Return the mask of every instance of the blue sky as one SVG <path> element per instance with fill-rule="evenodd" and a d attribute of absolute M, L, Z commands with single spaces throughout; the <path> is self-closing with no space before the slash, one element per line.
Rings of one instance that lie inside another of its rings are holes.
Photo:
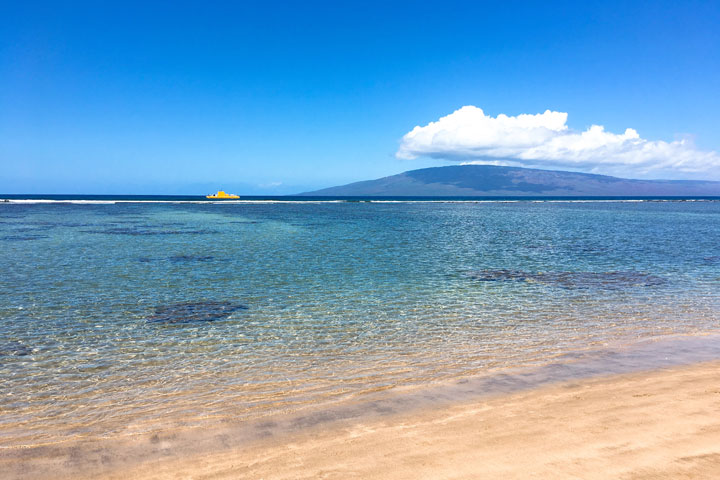
<path fill-rule="evenodd" d="M 720 109 L 720 2 L 312 2 L 124 2 L 111 5 L 107 2 L 67 3 L 4 2 L 0 8 L 0 193 L 201 193 L 220 187 L 243 194 L 284 194 L 389 175 L 410 169 L 453 164 L 458 148 L 438 149 L 416 142 L 410 155 L 404 154 L 408 133 L 416 126 L 427 126 L 469 104 L 489 116 L 567 112 L 567 128 L 579 134 L 596 124 L 617 135 L 632 127 L 643 140 L 671 143 L 685 139 L 694 145 L 690 151 L 710 155 L 708 171 L 691 174 L 666 168 L 644 175 L 677 178 L 713 177 L 713 157 L 720 148 L 717 115 Z M 475 157 L 459 160 L 483 161 L 489 149 L 471 142 Z M 634 175 L 620 165 L 610 173 Z M 577 170 L 592 170 L 585 161 Z"/>

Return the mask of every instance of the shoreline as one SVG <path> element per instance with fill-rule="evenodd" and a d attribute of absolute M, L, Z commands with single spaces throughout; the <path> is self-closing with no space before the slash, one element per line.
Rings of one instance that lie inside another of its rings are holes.
<path fill-rule="evenodd" d="M 720 466 L 720 360 L 695 364 L 566 382 L 449 406 L 423 409 L 383 417 L 328 426 L 309 427 L 280 437 L 273 435 L 217 450 L 194 453 L 191 447 L 172 452 L 173 434 L 135 440 L 135 448 L 153 450 L 155 454 L 138 463 L 108 456 L 83 462 L 83 455 L 104 452 L 89 445 L 75 447 L 65 458 L 54 457 L 50 448 L 30 466 L 24 454 L 13 459 L 0 455 L 0 467 L 13 479 L 52 478 L 162 479 L 166 478 L 263 479 L 329 478 L 398 479 L 431 478 L 582 478 L 586 479 L 625 478 L 713 478 Z"/>
<path fill-rule="evenodd" d="M 152 473 L 142 468 L 132 472 L 132 478 L 261 478 L 266 479 L 321 478 L 404 479 L 425 478 L 634 478 L 714 478 L 720 468 L 720 387 L 717 383 L 720 361 L 662 370 L 620 375 L 559 384 L 471 403 L 356 424 L 327 431 L 315 431 L 266 442 L 250 448 L 175 462 L 154 464 Z"/>
<path fill-rule="evenodd" d="M 677 410 L 677 399 L 667 395 L 672 393 L 698 404 L 690 420 L 698 420 L 702 409 L 708 412 L 703 420 L 716 436 L 720 431 L 720 408 L 720 388 L 712 385 L 720 372 L 720 335 L 710 334 L 645 340 L 626 348 L 571 352 L 561 357 L 562 361 L 513 372 L 508 371 L 419 388 L 399 388 L 362 401 L 345 403 L 314 410 L 263 418 L 256 421 L 222 425 L 215 429 L 191 428 L 54 445 L 4 448 L 0 452 L 0 468 L 16 479 L 65 478 L 119 478 L 132 472 L 131 478 L 192 478 L 227 474 L 227 478 L 288 478 L 317 477 L 322 472 L 297 470 L 282 459 L 288 452 L 331 470 L 334 461 L 365 469 L 359 478 L 412 478 L 411 474 L 386 470 L 374 473 L 366 469 L 388 457 L 407 455 L 401 462 L 424 458 L 419 464 L 437 465 L 438 469 L 429 478 L 446 478 L 445 470 L 450 467 L 433 456 L 433 448 L 455 449 L 448 457 L 468 455 L 474 458 L 482 452 L 463 422 L 444 432 L 435 432 L 431 425 L 451 425 L 459 418 L 481 430 L 487 430 L 488 426 L 502 430 L 495 417 L 509 417 L 508 405 L 519 405 L 511 416 L 519 425 L 506 424 L 505 434 L 535 429 L 532 418 L 524 418 L 522 404 L 528 412 L 551 407 L 553 395 L 563 397 L 569 392 L 590 392 L 597 398 L 589 403 L 566 404 L 571 418 L 573 407 L 595 412 L 584 419 L 574 418 L 574 423 L 602 422 L 602 412 L 609 408 L 618 410 L 614 419 L 627 423 L 648 415 Z M 396 451 L 392 437 L 401 440 L 411 431 L 417 440 L 445 435 L 442 444 L 405 452 Z M 627 412 L 613 402 L 613 390 L 628 398 Z M 635 437 L 646 435 L 642 430 L 628 430 L 624 434 L 631 443 Z M 647 390 L 649 380 L 655 390 L 628 397 L 628 389 Z M 633 398 L 644 398 L 657 400 L 650 404 L 636 405 Z M 343 450 L 346 442 L 361 442 L 357 449 Z M 512 478 L 511 472 L 497 470 L 497 474 Z M 369 449 L 361 463 L 357 453 Z M 720 469 L 719 454 L 711 464 Z M 720 437 L 713 436 L 711 441 L 720 446 Z M 345 471 L 339 478 L 347 478 L 353 472 Z M 319 437 L 325 446 L 317 451 Z M 326 447 L 338 450 L 325 455 Z M 511 449 L 526 447 L 520 442 Z M 547 446 L 557 449 L 562 442 Z M 264 463 L 259 458 L 275 458 Z M 153 473 L 145 471 L 151 464 Z"/>

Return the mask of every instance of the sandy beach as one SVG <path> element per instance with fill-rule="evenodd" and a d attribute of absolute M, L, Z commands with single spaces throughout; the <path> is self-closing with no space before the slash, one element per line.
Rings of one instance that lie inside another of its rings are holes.
<path fill-rule="evenodd" d="M 489 478 L 716 478 L 720 469 L 720 362 L 664 371 L 599 379 L 556 386 L 473 404 L 384 421 L 354 425 L 339 431 L 317 432 L 216 456 L 170 465 L 147 466 L 131 474 L 137 478 L 262 478 L 266 479 L 321 478 L 434 479 Z"/>
<path fill-rule="evenodd" d="M 72 456 L 53 459 L 52 478 L 168 479 L 172 478 L 213 479 L 312 479 L 404 479 L 527 478 L 640 479 L 663 478 L 717 478 L 720 467 L 720 361 L 660 370 L 569 382 L 444 408 L 436 408 L 333 426 L 316 426 L 291 434 L 271 437 L 208 453 L 161 454 L 137 464 L 109 461 L 95 465 L 73 462 Z M 18 465 L 17 458 L 4 457 L 4 470 L 15 474 L 9 478 L 34 478 L 42 472 Z M 157 448 L 157 436 L 147 448 Z"/>

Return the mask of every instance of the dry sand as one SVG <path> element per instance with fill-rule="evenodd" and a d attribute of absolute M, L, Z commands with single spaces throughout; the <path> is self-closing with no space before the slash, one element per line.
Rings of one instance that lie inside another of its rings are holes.
<path fill-rule="evenodd" d="M 550 479 L 567 478 L 590 479 L 720 479 L 720 361 L 637 374 L 621 375 L 562 384 L 462 405 L 307 431 L 208 455 L 152 461 L 109 475 L 117 479 L 354 479 Z"/>

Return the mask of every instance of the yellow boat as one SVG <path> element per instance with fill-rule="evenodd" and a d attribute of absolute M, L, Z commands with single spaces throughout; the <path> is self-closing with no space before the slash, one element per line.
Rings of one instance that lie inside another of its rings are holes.
<path fill-rule="evenodd" d="M 211 199 L 237 199 L 241 198 L 237 195 L 227 193 L 221 190 L 215 194 L 207 195 L 206 198 Z"/>

